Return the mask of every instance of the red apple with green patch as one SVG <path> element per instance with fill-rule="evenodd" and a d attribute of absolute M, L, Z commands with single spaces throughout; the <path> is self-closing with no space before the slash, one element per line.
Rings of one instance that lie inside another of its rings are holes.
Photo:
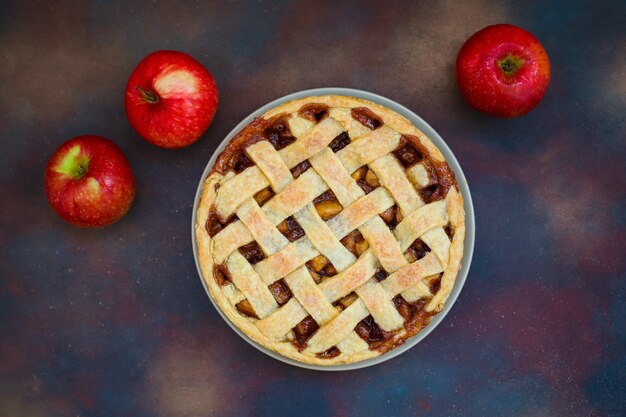
<path fill-rule="evenodd" d="M 176 51 L 157 51 L 144 58 L 133 71 L 126 86 L 125 102 L 126 112 L 131 125 L 145 140 L 157 146 L 165 148 L 179 148 L 188 146 L 200 138 L 212 122 L 218 103 L 218 90 L 214 79 L 208 70 L 189 55 Z"/>
<path fill-rule="evenodd" d="M 131 207 L 135 194 L 135 180 L 130 164 L 120 148 L 111 141 L 102 137 L 93 135 L 86 135 L 72 138 L 59 147 L 48 163 L 45 173 L 45 190 L 49 203 L 59 216 L 70 223 L 82 227 L 102 227 L 118 221 Z"/>
<path fill-rule="evenodd" d="M 464 98 L 473 108 L 492 115 L 505 118 L 515 117 L 528 113 L 541 101 L 548 87 L 550 76 L 550 65 L 547 53 L 541 44 L 530 32 L 509 24 L 499 24 L 486 27 L 470 37 L 462 47 L 458 55 L 456 66 L 458 84 Z"/>

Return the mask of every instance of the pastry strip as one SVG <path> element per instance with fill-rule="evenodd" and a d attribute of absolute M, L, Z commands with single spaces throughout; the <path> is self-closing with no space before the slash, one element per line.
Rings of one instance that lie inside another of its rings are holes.
<path fill-rule="evenodd" d="M 312 201 L 319 195 L 326 191 L 328 187 L 321 177 L 313 170 L 309 169 L 292 182 L 281 192 L 269 200 L 263 207 L 264 210 L 274 224 L 278 224 Z"/>
<path fill-rule="evenodd" d="M 284 277 L 306 263 L 306 262 L 320 254 L 307 237 L 302 238 L 290 243 L 284 248 L 278 252 L 266 258 L 254 265 L 254 268 L 268 286 L 278 280 Z"/>
<path fill-rule="evenodd" d="M 395 203 L 393 199 L 383 187 L 379 187 L 368 194 L 362 197 L 347 207 L 335 217 L 327 221 L 328 226 L 340 240 L 347 235 L 351 231 L 356 229 L 373 217 L 383 212 Z"/>
<path fill-rule="evenodd" d="M 388 276 L 388 277 L 380 283 L 392 297 L 415 285 L 425 277 L 436 274 L 442 271 L 443 269 L 438 259 L 434 253 L 428 253 L 425 257 L 415 262 Z"/>
<path fill-rule="evenodd" d="M 425 243 L 426 243 L 431 250 L 439 259 L 444 269 L 447 267 L 449 258 L 450 241 L 446 233 L 442 228 L 438 227 L 430 230 L 419 237 Z"/>
<path fill-rule="evenodd" d="M 288 123 L 291 134 L 298 139 L 302 137 L 316 125 L 307 119 L 301 117 L 296 114 L 289 118 Z"/>
<path fill-rule="evenodd" d="M 338 151 L 337 155 L 348 172 L 351 173 L 360 167 L 368 164 L 376 159 L 385 155 L 393 151 L 398 145 L 400 141 L 400 134 L 389 128 L 384 126 L 372 131 L 361 138 L 351 143 L 344 148 Z"/>
<path fill-rule="evenodd" d="M 398 243 L 389 228 L 379 216 L 375 216 L 364 224 L 359 229 L 365 239 L 369 242 L 371 249 L 384 269 L 390 273 L 398 270 L 408 264 Z"/>
<path fill-rule="evenodd" d="M 428 172 L 423 163 L 417 163 L 411 167 L 406 170 L 406 175 L 407 177 L 415 187 L 418 190 L 426 187 L 430 184 L 430 180 Z"/>
<path fill-rule="evenodd" d="M 309 160 L 312 166 L 318 173 L 335 195 L 342 206 L 346 207 L 354 201 L 365 195 L 365 194 L 346 170 L 337 156 L 329 147 Z"/>
<path fill-rule="evenodd" d="M 353 330 L 347 337 L 337 344 L 337 348 L 344 354 L 348 355 L 363 351 L 369 348 L 369 345 Z"/>
<path fill-rule="evenodd" d="M 338 122 L 331 118 L 326 118 L 312 128 L 303 136 L 290 145 L 279 151 L 286 165 L 291 168 L 321 151 L 337 136 L 342 133 L 342 127 Z"/>
<path fill-rule="evenodd" d="M 282 159 L 280 155 L 268 141 L 260 141 L 246 148 L 246 152 L 267 178 L 274 192 L 278 193 L 284 189 L 289 183 L 294 180 L 289 169 Z"/>
<path fill-rule="evenodd" d="M 309 204 L 298 212 L 293 216 L 305 232 L 307 237 L 320 253 L 328 258 L 337 271 L 342 271 L 355 262 L 356 258 L 351 252 L 347 250 L 327 225 L 321 218 L 317 212 L 313 204 Z"/>
<path fill-rule="evenodd" d="M 308 345 L 306 350 L 315 353 L 323 352 L 336 345 L 348 336 L 353 330 L 359 322 L 369 315 L 369 311 L 366 307 L 362 300 L 358 299 L 349 306 L 332 320 L 324 326 L 319 329 L 308 341 Z"/>
<path fill-rule="evenodd" d="M 424 282 L 430 277 L 426 277 L 415 285 L 404 291 L 400 293 L 404 299 L 409 302 L 413 302 L 423 298 L 431 297 L 430 287 Z"/>
<path fill-rule="evenodd" d="M 392 331 L 402 327 L 404 321 L 402 317 L 396 309 L 390 297 L 379 283 L 374 279 L 370 279 L 355 291 L 374 318 L 375 322 L 385 331 Z"/>
<path fill-rule="evenodd" d="M 366 250 L 354 264 L 344 271 L 320 283 L 319 287 L 329 301 L 333 302 L 347 295 L 359 287 L 375 274 L 379 264 L 376 258 L 370 250 Z"/>
<path fill-rule="evenodd" d="M 286 237 L 282 235 L 264 212 L 263 212 L 254 199 L 250 199 L 239 208 L 236 213 L 239 218 L 245 225 L 248 229 L 253 237 L 266 254 L 273 254 L 285 246 L 289 243 Z"/>
<path fill-rule="evenodd" d="M 344 131 L 348 132 L 349 136 L 353 141 L 368 133 L 372 131 L 371 130 L 353 118 L 349 109 L 341 108 L 331 108 L 329 111 L 329 116 L 338 121 L 342 126 Z"/>
<path fill-rule="evenodd" d="M 232 281 L 236 286 L 245 296 L 250 303 L 257 316 L 262 319 L 267 316 L 279 306 L 268 288 L 262 281 L 258 275 L 253 269 L 246 259 L 237 251 L 232 253 L 226 261 L 227 269 L 238 272 L 232 275 Z"/>
<path fill-rule="evenodd" d="M 296 298 L 291 298 L 287 303 L 280 308 L 276 310 L 270 315 L 263 319 L 258 321 L 255 323 L 259 330 L 269 338 L 273 340 L 279 339 L 285 335 L 302 320 L 307 317 L 308 314 Z"/>
<path fill-rule="evenodd" d="M 393 155 L 386 155 L 370 163 L 369 166 L 374 172 L 382 185 L 388 190 L 405 216 L 424 205 L 413 186 L 409 181 L 402 167 Z"/>
<path fill-rule="evenodd" d="M 215 198 L 215 210 L 222 220 L 226 220 L 242 203 L 251 198 L 258 192 L 270 185 L 269 181 L 257 166 L 252 166 L 220 185 L 219 191 Z"/>
<path fill-rule="evenodd" d="M 436 201 L 420 208 L 406 216 L 395 228 L 394 233 L 399 244 L 402 252 L 406 251 L 414 241 L 428 231 L 437 227 L 442 227 L 446 225 L 448 221 L 448 216 L 445 201 Z"/>
<path fill-rule="evenodd" d="M 294 296 L 319 325 L 322 326 L 338 314 L 336 310 L 324 295 L 315 282 L 306 267 L 301 267 L 284 278 Z"/>
<path fill-rule="evenodd" d="M 247 227 L 240 221 L 235 221 L 227 226 L 216 235 L 214 236 L 212 241 L 213 255 L 214 259 L 217 264 L 221 264 L 230 254 L 238 248 L 253 241 L 253 237 Z"/>

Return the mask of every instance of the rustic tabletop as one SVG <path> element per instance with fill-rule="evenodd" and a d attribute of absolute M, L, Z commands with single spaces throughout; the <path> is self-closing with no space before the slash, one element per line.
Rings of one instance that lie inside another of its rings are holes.
<path fill-rule="evenodd" d="M 0 416 L 59 416 L 441 416 L 622 416 L 626 414 L 626 196 L 626 134 L 626 2 L 452 1 L 436 2 L 226 2 L 160 1 L 153 4 L 96 1 L 0 3 L 0 203 Z M 354 87 L 387 96 L 419 114 L 441 134 L 461 162 L 473 194 L 477 225 L 475 258 L 463 292 L 449 315 L 431 335 L 408 352 L 381 365 L 352 372 L 322 373 L 291 367 L 266 356 L 243 341 L 224 323 L 209 301 L 196 272 L 190 238 L 191 209 L 198 180 L 213 150 L 230 129 L 258 106 L 292 91 L 325 86 Z M 127 77 L 142 57 L 157 49 L 177 49 L 193 55 L 215 75 L 221 94 L 216 120 L 201 140 L 185 150 L 169 151 L 150 146 L 131 129 L 124 112 L 123 93 Z M 497 119 L 474 112 L 462 101 L 454 80 L 455 56 L 465 39 L 487 24 L 509 22 L 531 30 L 546 47 L 552 63 L 552 82 L 544 100 L 532 113 L 514 120 Z M 80 230 L 65 223 L 52 212 L 43 193 L 43 171 L 48 158 L 64 140 L 88 132 L 112 138 L 129 156 L 139 187 L 133 208 L 119 223 L 101 230 Z"/>

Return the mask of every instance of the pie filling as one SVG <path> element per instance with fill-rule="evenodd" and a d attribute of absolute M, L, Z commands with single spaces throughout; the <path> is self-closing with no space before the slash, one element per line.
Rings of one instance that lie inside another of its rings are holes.
<path fill-rule="evenodd" d="M 286 147 L 296 141 L 289 128 L 286 114 L 280 114 L 269 119 L 257 118 L 237 135 L 220 155 L 213 170 L 225 176 L 230 170 L 238 174 L 253 166 L 254 162 L 246 154 L 246 148 L 260 141 L 269 141 L 276 151 Z M 425 327 L 436 313 L 424 310 L 429 298 L 425 296 L 409 303 L 402 295 L 396 295 L 392 300 L 394 306 L 404 321 L 404 327 L 390 332 L 383 330 L 370 315 L 359 322 L 353 330 L 371 349 L 383 353 L 396 347 Z M 404 168 L 408 169 L 419 163 L 424 167 L 428 177 L 428 185 L 417 190 L 425 204 L 444 199 L 451 187 L 456 185 L 454 175 L 446 163 L 433 158 L 417 137 L 409 135 L 402 135 L 398 146 L 392 153 Z M 287 337 L 296 349 L 302 351 L 307 347 L 307 343 L 319 328 L 318 323 L 309 315 L 298 323 Z M 316 211 L 324 222 L 332 219 L 344 210 L 333 191 L 327 190 L 312 200 Z M 318 255 L 305 264 L 316 285 L 338 274 L 337 270 L 324 255 Z M 365 165 L 352 172 L 351 176 L 366 195 L 381 186 L 380 180 L 372 169 Z M 358 259 L 371 246 L 359 230 L 353 230 L 340 240 L 341 244 Z M 351 109 L 351 117 L 369 129 L 375 130 L 384 126 L 383 119 L 365 106 Z M 306 235 L 304 230 L 294 217 L 290 216 L 276 226 L 278 230 L 289 242 L 295 242 Z M 301 107 L 297 115 L 316 124 L 329 116 L 329 107 L 323 104 L 311 103 Z M 205 227 L 211 238 L 237 219 L 236 213 L 223 220 L 212 205 Z M 253 241 L 238 248 L 239 253 L 253 266 L 268 257 L 257 242 Z M 280 307 L 286 303 L 294 296 L 284 279 L 280 279 L 267 287 Z M 424 258 L 431 250 L 425 242 L 417 238 L 403 254 L 410 264 Z M 394 230 L 404 217 L 396 204 L 378 214 L 390 230 Z M 213 266 L 214 280 L 222 287 L 232 284 L 232 277 L 225 264 Z M 342 132 L 329 143 L 328 147 L 336 153 L 350 144 L 351 139 L 347 132 Z M 276 195 L 270 186 L 254 194 L 255 200 L 261 208 Z M 342 312 L 359 298 L 353 292 L 332 303 L 334 307 Z M 237 311 L 248 317 L 258 319 L 250 302 L 245 299 L 236 304 Z M 424 279 L 432 297 L 440 290 L 441 274 Z M 289 170 L 295 179 L 311 168 L 310 162 L 305 160 Z M 318 358 L 332 358 L 342 353 L 336 345 L 317 355 Z M 380 267 L 373 276 L 378 283 L 384 281 L 390 274 Z M 453 227 L 449 224 L 443 228 L 446 234 L 451 240 L 454 234 Z M 404 329 L 406 334 L 399 338 L 393 336 Z"/>

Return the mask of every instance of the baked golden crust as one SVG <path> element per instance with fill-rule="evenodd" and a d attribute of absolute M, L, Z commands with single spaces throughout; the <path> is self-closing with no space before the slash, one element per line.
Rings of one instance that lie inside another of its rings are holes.
<path fill-rule="evenodd" d="M 314 96 L 284 103 L 261 116 L 261 121 L 287 115 L 296 143 L 306 142 L 301 149 L 296 146 L 278 152 L 257 141 L 246 150 L 258 164 L 239 173 L 214 169 L 206 178 L 197 212 L 196 231 L 199 262 L 204 279 L 214 300 L 231 321 L 255 342 L 284 356 L 307 364 L 326 365 L 358 362 L 392 350 L 421 329 L 404 316 L 390 307 L 401 296 L 403 302 L 421 303 L 420 312 L 427 321 L 442 309 L 453 287 L 462 260 L 465 231 L 463 201 L 454 182 L 446 191 L 445 198 L 425 204 L 418 196 L 417 177 L 381 147 L 386 143 L 415 142 L 431 167 L 440 163 L 447 168 L 442 154 L 428 138 L 405 118 L 386 107 L 358 98 L 343 96 Z M 279 257 L 288 247 L 298 254 L 304 251 L 313 259 L 313 254 L 325 253 L 337 270 L 337 275 L 325 279 L 316 286 L 305 266 L 289 264 L 294 257 Z M 310 191 L 314 198 L 319 190 L 333 190 L 344 211 L 324 223 L 312 203 L 303 209 L 298 203 L 301 193 Z M 350 328 L 347 334 L 345 328 L 368 312 L 378 318 L 386 336 L 385 343 L 372 348 Z M 383 152 L 366 164 L 381 185 L 366 195 L 343 173 L 337 171 L 334 164 L 340 161 L 348 174 L 354 175 L 364 159 L 363 152 Z M 291 312 L 300 319 L 305 313 L 324 324 L 306 340 L 304 346 L 297 344 L 292 330 L 281 336 L 285 319 Z M 336 245 L 352 225 L 357 225 L 370 247 L 356 257 Z M 272 227 L 285 218 L 285 214 L 296 216 L 307 230 L 306 237 L 290 243 Z M 367 150 L 351 149 L 340 154 L 341 160 L 328 150 L 329 136 L 344 131 L 355 134 L 350 143 L 367 143 Z M 345 110 L 367 108 L 382 120 L 384 129 L 373 130 L 365 128 Z M 286 304 L 277 305 L 267 294 L 265 286 L 285 279 L 294 295 Z M 236 249 L 254 239 L 269 256 L 252 267 Z M 270 207 L 259 206 L 249 194 L 235 191 L 249 184 L 254 190 L 269 186 L 276 194 Z M 400 257 L 414 239 L 427 241 L 433 245 L 432 251 L 419 260 Z M 223 239 L 209 236 L 207 225 L 215 212 L 222 221 L 236 213 L 242 218 L 224 227 Z M 379 226 L 385 224 L 378 217 L 391 203 L 404 217 L 393 232 Z M 308 122 L 297 114 L 303 107 L 312 103 L 328 106 L 323 121 Z M 218 283 L 213 272 L 218 265 L 238 268 L 230 272 L 240 285 Z M 303 161 L 311 161 L 312 167 L 295 180 L 284 171 Z M 248 300 L 245 294 L 257 299 L 251 307 L 259 317 L 247 315 L 237 308 L 238 300 Z M 380 281 L 358 273 L 382 266 L 390 277 Z M 346 306 L 337 305 L 336 294 L 346 297 L 342 290 L 355 290 L 357 300 Z M 359 221 L 365 207 L 372 211 L 376 220 Z M 440 282 L 433 295 L 425 282 Z M 232 180 L 244 172 L 248 175 L 236 184 Z M 454 231 L 447 239 L 444 227 Z M 295 189 L 298 184 L 306 184 L 304 191 Z M 337 334 L 345 335 L 340 341 L 334 342 Z M 306 240 L 306 248 L 295 247 Z M 226 152 L 219 158 L 234 157 Z M 389 235 L 396 238 L 390 246 Z M 290 198 L 277 198 L 282 194 Z"/>

